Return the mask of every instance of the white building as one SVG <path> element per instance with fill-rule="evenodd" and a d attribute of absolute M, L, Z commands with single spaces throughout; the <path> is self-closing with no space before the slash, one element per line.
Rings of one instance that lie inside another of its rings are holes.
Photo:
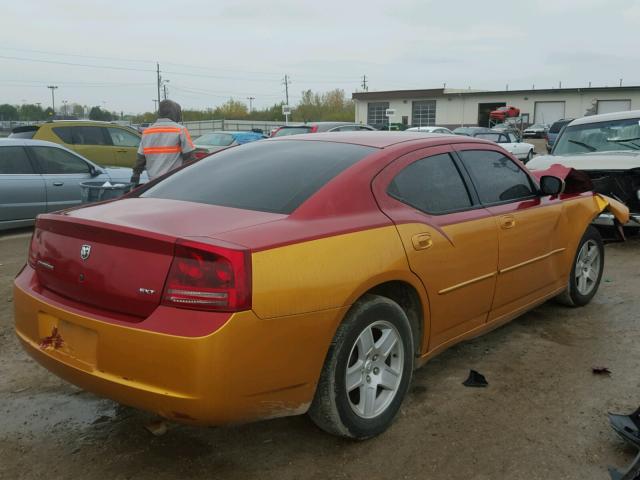
<path fill-rule="evenodd" d="M 412 126 L 431 125 L 450 127 L 481 125 L 488 126 L 489 112 L 501 106 L 514 106 L 520 109 L 525 122 L 550 124 L 562 118 L 577 118 L 587 115 L 636 109 L 640 109 L 640 86 L 623 86 L 617 87 L 570 88 L 530 90 L 485 91 L 450 89 L 400 90 L 392 91 L 358 92 L 351 95 L 355 102 L 356 122 L 377 126 L 388 125 L 385 111 L 389 108 L 395 110 L 395 114 L 391 119 L 391 123 L 401 123 Z"/>

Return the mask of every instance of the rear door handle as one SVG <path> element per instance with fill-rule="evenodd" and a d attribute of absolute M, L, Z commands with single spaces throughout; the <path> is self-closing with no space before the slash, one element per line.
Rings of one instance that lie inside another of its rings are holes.
<path fill-rule="evenodd" d="M 53 184 L 55 186 L 63 186 L 64 184 L 64 182 L 58 181 L 54 181 Z"/>
<path fill-rule="evenodd" d="M 512 215 L 505 215 L 501 217 L 500 218 L 500 227 L 503 229 L 509 229 L 513 228 L 516 224 L 516 220 L 514 216 Z"/>
<path fill-rule="evenodd" d="M 430 233 L 421 233 L 413 236 L 412 239 L 412 243 L 415 250 L 424 250 L 430 248 L 433 244 Z"/>

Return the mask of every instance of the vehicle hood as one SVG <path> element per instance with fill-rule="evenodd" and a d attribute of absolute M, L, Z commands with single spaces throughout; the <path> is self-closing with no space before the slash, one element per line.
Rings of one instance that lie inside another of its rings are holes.
<path fill-rule="evenodd" d="M 627 170 L 636 168 L 640 168 L 640 152 L 598 152 L 569 155 L 550 155 L 538 156 L 527 163 L 527 167 L 532 170 L 548 169 L 552 164 L 558 164 L 579 170 Z"/>
<path fill-rule="evenodd" d="M 230 147 L 232 145 L 226 146 L 219 146 L 207 145 L 195 143 L 196 148 L 205 150 L 209 153 L 213 153 Z"/>

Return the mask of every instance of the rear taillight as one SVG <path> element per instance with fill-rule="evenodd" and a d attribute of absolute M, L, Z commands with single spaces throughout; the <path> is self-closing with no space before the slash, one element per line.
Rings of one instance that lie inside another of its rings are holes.
<path fill-rule="evenodd" d="M 175 248 L 174 256 L 164 288 L 162 304 L 169 306 L 200 310 L 229 311 L 238 311 L 251 309 L 251 264 L 249 252 L 187 241 L 178 241 Z"/>
<path fill-rule="evenodd" d="M 312 127 L 311 125 L 311 129 L 310 127 L 309 133 L 317 133 L 318 129 L 318 125 L 313 125 Z"/>

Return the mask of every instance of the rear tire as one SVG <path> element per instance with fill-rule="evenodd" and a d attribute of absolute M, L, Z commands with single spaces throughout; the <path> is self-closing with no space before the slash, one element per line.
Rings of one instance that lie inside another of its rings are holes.
<path fill-rule="evenodd" d="M 354 305 L 337 331 L 326 358 L 309 414 L 318 427 L 332 434 L 362 440 L 378 435 L 388 428 L 398 412 L 409 385 L 413 369 L 414 345 L 411 326 L 406 314 L 398 304 L 385 297 L 369 294 Z"/>
<path fill-rule="evenodd" d="M 566 290 L 557 297 L 558 302 L 571 307 L 583 306 L 589 303 L 596 293 L 599 287 L 604 267 L 604 248 L 601 236 L 598 230 L 594 226 L 589 226 L 578 245 Z"/>

